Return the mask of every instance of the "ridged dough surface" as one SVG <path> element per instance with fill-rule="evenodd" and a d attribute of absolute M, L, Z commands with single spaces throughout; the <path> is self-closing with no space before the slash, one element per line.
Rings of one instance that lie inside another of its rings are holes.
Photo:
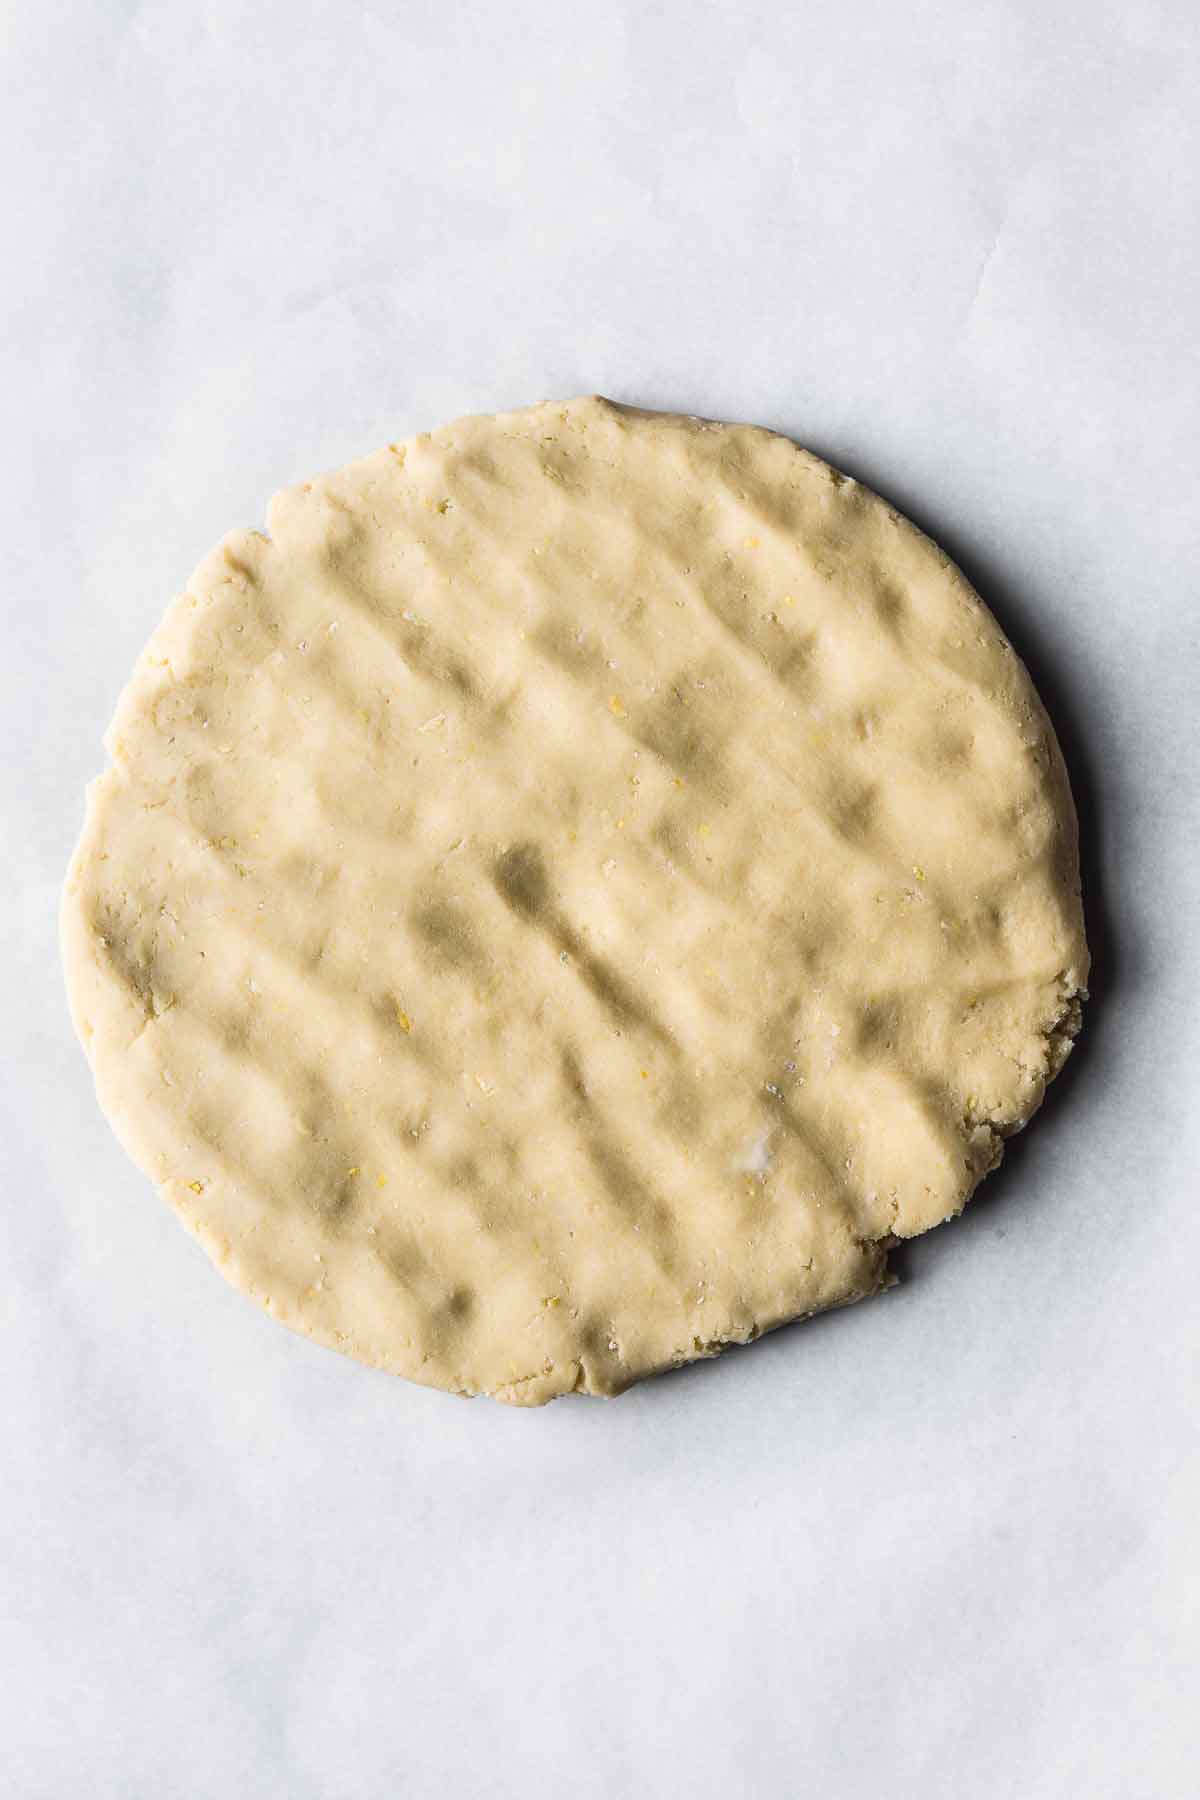
<path fill-rule="evenodd" d="M 1041 1097 L 1072 1041 L 1087 973 L 1073 808 L 1054 735 L 1023 668 L 982 603 L 942 553 L 884 502 L 779 435 L 583 400 L 456 422 L 275 496 L 267 531 L 226 537 L 168 611 L 120 701 L 63 898 L 64 952 L 72 1007 L 104 1108 L 128 1150 L 231 1280 L 284 1322 L 368 1363 L 452 1390 L 535 1404 L 574 1389 L 598 1394 L 884 1286 L 888 1246 L 955 1215 Z"/>

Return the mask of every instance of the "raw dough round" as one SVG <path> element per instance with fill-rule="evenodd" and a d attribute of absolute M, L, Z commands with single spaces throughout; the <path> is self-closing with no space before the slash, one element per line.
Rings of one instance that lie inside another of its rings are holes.
<path fill-rule="evenodd" d="M 267 536 L 235 532 L 203 563 L 152 639 L 118 707 L 63 901 L 65 960 L 75 1021 L 118 1136 L 230 1279 L 285 1323 L 366 1362 L 454 1391 L 534 1404 L 572 1390 L 599 1394 L 885 1286 L 887 1247 L 957 1214 L 1068 1053 L 1087 972 L 1073 809 L 1058 746 L 1026 673 L 986 609 L 942 552 L 880 499 L 777 434 L 582 400 L 450 424 L 275 497 Z"/>

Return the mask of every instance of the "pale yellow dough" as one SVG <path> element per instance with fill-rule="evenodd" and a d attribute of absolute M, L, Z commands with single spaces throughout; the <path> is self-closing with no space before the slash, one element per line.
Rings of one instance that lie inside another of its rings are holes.
<path fill-rule="evenodd" d="M 67 884 L 62 921 L 70 999 L 103 1104 L 124 1144 L 231 1280 L 285 1323 L 366 1362 L 445 1389 L 534 1404 L 573 1390 L 600 1394 L 884 1286 L 888 1245 L 957 1214 L 1070 1049 L 1087 972 L 1072 802 L 1054 735 L 1023 668 L 975 593 L 934 545 L 874 495 L 778 435 L 583 399 L 450 424 L 275 497 L 267 536 L 235 532 L 203 563 L 154 636 L 119 704 Z"/>

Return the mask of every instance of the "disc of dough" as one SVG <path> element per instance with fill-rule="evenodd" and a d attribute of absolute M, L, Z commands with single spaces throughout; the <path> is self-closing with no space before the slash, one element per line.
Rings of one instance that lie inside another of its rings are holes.
<path fill-rule="evenodd" d="M 1011 1132 L 1027 1122 L 1072 1043 L 1087 971 L 1072 802 L 1055 737 L 1022 666 L 978 597 L 941 552 L 883 501 L 779 435 L 583 399 L 457 422 L 275 496 L 266 534 L 234 532 L 204 561 L 151 640 L 118 706 L 65 890 L 63 948 L 74 1019 L 118 1137 L 230 1280 L 287 1325 L 371 1364 L 453 1391 L 535 1404 L 572 1390 L 598 1394 L 882 1287 L 888 1246 L 957 1214 Z"/>

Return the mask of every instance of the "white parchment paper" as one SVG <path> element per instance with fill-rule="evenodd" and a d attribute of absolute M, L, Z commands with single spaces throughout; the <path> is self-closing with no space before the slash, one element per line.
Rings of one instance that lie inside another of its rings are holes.
<path fill-rule="evenodd" d="M 1189 0 L 820 0 L 796 5 L 417 0 L 8 0 L 2 9 L 0 775 L 0 1158 L 4 1203 L 0 1361 L 0 1794 L 350 1800 L 371 1796 L 1170 1800 L 1197 1792 L 1197 1371 L 1200 541 L 1197 321 L 1200 317 L 1200 15 Z M 1030 664 L 1062 735 L 1081 810 L 1096 994 L 1074 1064 L 965 1219 L 906 1250 L 893 1294 L 604 1404 L 572 1401 L 526 1416 L 377 1377 L 288 1335 L 227 1288 L 115 1145 L 68 1027 L 56 947 L 56 896 L 115 696 L 167 601 L 224 529 L 260 524 L 274 488 L 457 414 L 586 391 L 782 428 L 887 494 L 960 559 Z"/>

